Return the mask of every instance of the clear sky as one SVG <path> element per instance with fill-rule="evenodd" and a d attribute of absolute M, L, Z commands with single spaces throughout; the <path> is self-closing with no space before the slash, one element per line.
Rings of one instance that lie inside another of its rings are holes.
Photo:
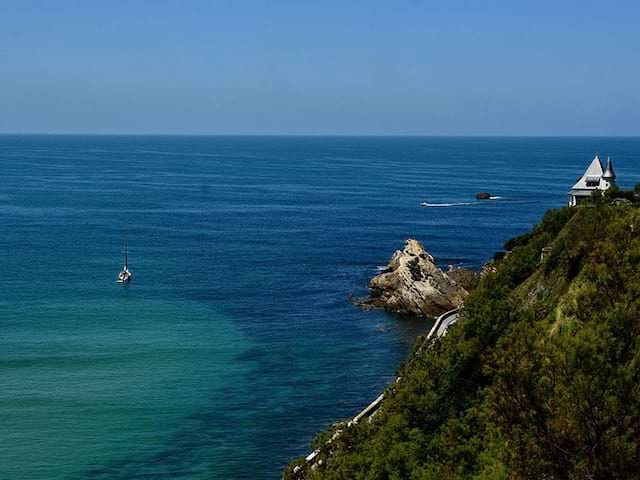
<path fill-rule="evenodd" d="M 516 1 L 418 1 L 388 0 L 174 1 L 0 0 L 0 132 L 81 133 L 464 135 L 640 135 L 640 1 Z"/>

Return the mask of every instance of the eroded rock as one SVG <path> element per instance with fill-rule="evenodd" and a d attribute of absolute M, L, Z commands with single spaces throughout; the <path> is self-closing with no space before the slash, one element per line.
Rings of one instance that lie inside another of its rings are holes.
<path fill-rule="evenodd" d="M 370 281 L 370 298 L 363 302 L 364 306 L 383 308 L 392 312 L 410 313 L 422 316 L 435 316 L 452 309 L 461 306 L 468 293 L 467 288 L 471 287 L 475 280 L 475 274 L 465 269 L 451 269 L 445 273 L 435 264 L 435 260 L 416 239 L 407 239 L 403 249 L 394 253 L 385 269 Z"/>

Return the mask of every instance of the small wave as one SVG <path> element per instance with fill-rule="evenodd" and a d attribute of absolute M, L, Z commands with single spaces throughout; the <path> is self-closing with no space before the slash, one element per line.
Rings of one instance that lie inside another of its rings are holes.
<path fill-rule="evenodd" d="M 491 196 L 490 195 L 489 200 L 493 200 L 502 199 L 505 197 L 499 196 Z"/>
<path fill-rule="evenodd" d="M 465 202 L 443 203 L 431 203 L 423 202 L 419 205 L 425 207 L 445 207 L 466 206 L 475 205 L 479 203 L 477 202 Z"/>

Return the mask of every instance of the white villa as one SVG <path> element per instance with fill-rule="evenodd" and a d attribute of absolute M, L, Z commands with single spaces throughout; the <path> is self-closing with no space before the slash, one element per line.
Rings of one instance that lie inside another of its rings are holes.
<path fill-rule="evenodd" d="M 614 172 L 611 160 L 607 157 L 607 164 L 604 170 L 598 154 L 596 154 L 583 176 L 578 180 L 569 193 L 569 197 L 568 206 L 574 206 L 591 196 L 594 191 L 599 190 L 604 191 L 615 185 L 616 176 Z"/>

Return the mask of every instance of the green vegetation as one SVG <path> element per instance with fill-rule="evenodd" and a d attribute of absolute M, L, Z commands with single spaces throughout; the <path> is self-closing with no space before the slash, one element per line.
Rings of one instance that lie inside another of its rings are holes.
<path fill-rule="evenodd" d="M 412 355 L 399 372 L 402 380 L 389 388 L 381 410 L 372 419 L 350 427 L 343 426 L 342 434 L 327 444 L 332 433 L 321 434 L 314 444 L 321 447 L 321 464 L 312 470 L 300 460 L 287 469 L 286 478 L 331 479 L 609 479 L 640 478 L 640 235 L 640 209 L 630 205 L 610 205 L 611 201 L 599 199 L 578 208 L 551 210 L 531 232 L 506 243 L 507 255 L 496 255 L 495 271 L 484 276 L 466 303 L 461 320 L 449 330 L 448 335 L 425 348 L 424 339 L 419 339 Z M 292 472 L 295 465 L 303 466 L 296 475 Z"/>

